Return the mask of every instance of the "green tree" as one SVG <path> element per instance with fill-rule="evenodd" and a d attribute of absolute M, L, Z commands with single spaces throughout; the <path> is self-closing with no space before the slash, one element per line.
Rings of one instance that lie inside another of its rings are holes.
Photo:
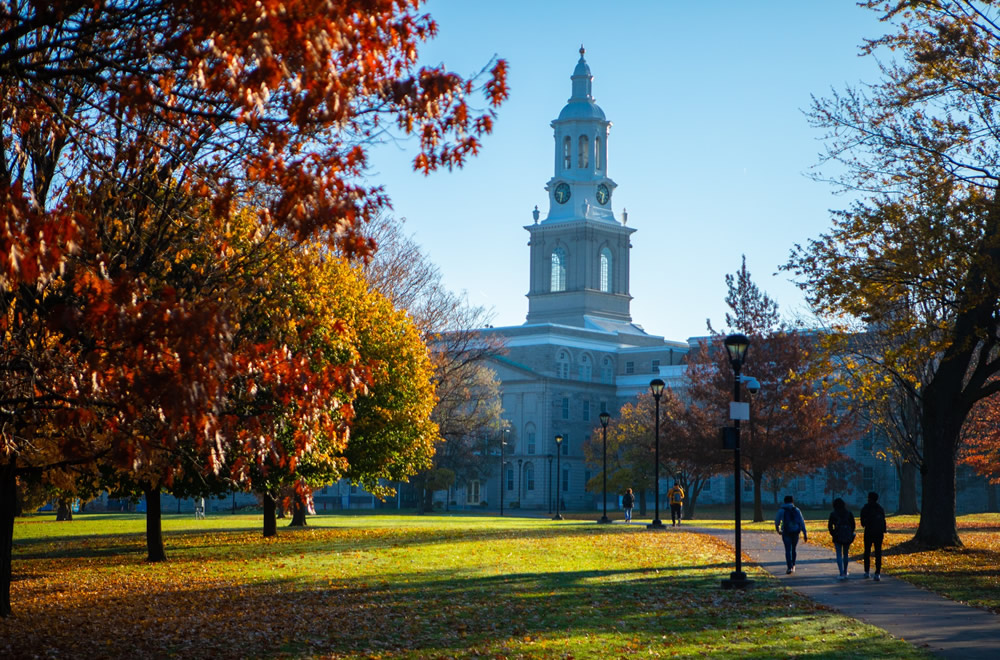
<path fill-rule="evenodd" d="M 881 355 L 881 361 L 898 371 L 918 395 L 923 455 L 921 518 L 914 540 L 929 547 L 960 546 L 956 523 L 956 469 L 964 423 L 977 402 L 999 392 L 997 351 L 1000 338 L 1000 317 L 995 313 L 1000 293 L 1000 144 L 995 100 L 1000 92 L 996 63 L 1000 45 L 997 3 L 951 0 L 925 2 L 872 0 L 863 4 L 881 13 L 891 32 L 864 45 L 863 54 L 887 53 L 881 81 L 815 100 L 809 114 L 813 124 L 827 131 L 825 162 L 834 165 L 834 181 L 860 194 L 861 200 L 834 215 L 832 230 L 794 250 L 786 267 L 797 275 L 813 307 L 839 331 L 858 331 L 852 322 L 868 324 L 862 330 L 904 340 Z M 925 379 L 919 370 L 929 365 L 930 372 Z"/>
<path fill-rule="evenodd" d="M 417 67 L 417 47 L 437 30 L 415 1 L 291 2 L 278 6 L 241 0 L 218 4 L 188 1 L 97 2 L 11 2 L 0 11 L 0 218 L 0 452 L 0 616 L 10 615 L 11 546 L 18 477 L 37 472 L 58 480 L 60 472 L 108 459 L 125 471 L 157 446 L 183 446 L 199 451 L 206 469 L 218 471 L 237 450 L 259 457 L 282 448 L 265 433 L 274 428 L 271 409 L 258 405 L 253 416 L 232 406 L 258 395 L 296 401 L 296 452 L 304 451 L 315 438 L 338 434 L 338 411 L 330 411 L 331 395 L 355 377 L 352 364 L 319 368 L 305 354 L 290 355 L 283 345 L 234 341 L 243 307 L 239 290 L 202 272 L 196 291 L 170 286 L 161 275 L 167 261 L 186 257 L 179 249 L 191 231 L 215 239 L 214 255 L 227 274 L 233 264 L 227 232 L 249 197 L 256 203 L 256 237 L 288 236 L 300 241 L 318 237 L 347 254 L 363 256 L 373 248 L 361 226 L 389 204 L 385 192 L 365 178 L 368 148 L 388 131 L 419 136 L 420 150 L 413 167 L 423 172 L 463 165 L 491 130 L 496 105 L 506 96 L 505 63 L 496 61 L 484 80 L 485 110 L 469 106 L 475 84 L 440 67 Z M 129 432 L 150 414 L 153 433 Z M 194 199 L 211 213 L 190 215 Z"/>

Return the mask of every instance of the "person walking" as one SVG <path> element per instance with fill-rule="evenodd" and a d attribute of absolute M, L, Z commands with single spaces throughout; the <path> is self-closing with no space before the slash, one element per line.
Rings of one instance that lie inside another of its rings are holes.
<path fill-rule="evenodd" d="M 800 532 L 804 541 L 808 541 L 804 518 L 801 512 L 794 504 L 793 495 L 785 495 L 783 504 L 779 509 L 775 522 L 776 531 L 781 535 L 785 550 L 786 568 L 786 574 L 794 573 L 795 569 L 797 544 Z"/>
<path fill-rule="evenodd" d="M 622 505 L 625 516 L 625 522 L 627 523 L 631 522 L 633 509 L 635 498 L 631 488 L 627 488 L 622 498 Z"/>
<path fill-rule="evenodd" d="M 833 510 L 829 518 L 828 527 L 835 548 L 840 580 L 848 580 L 848 563 L 850 546 L 855 538 L 855 520 L 853 515 L 847 508 L 844 500 L 838 497 L 833 502 Z"/>
<path fill-rule="evenodd" d="M 871 491 L 868 495 L 868 501 L 862 508 L 860 512 L 860 523 L 864 530 L 863 536 L 864 550 L 863 560 L 864 564 L 864 578 L 868 579 L 870 575 L 870 562 L 872 549 L 874 549 L 875 563 L 874 581 L 880 581 L 883 539 L 887 528 L 884 509 L 878 503 L 878 494 Z"/>
<path fill-rule="evenodd" d="M 673 487 L 667 492 L 667 497 L 670 504 L 673 526 L 679 526 L 681 522 L 682 507 L 685 494 L 678 481 L 675 481 Z"/>

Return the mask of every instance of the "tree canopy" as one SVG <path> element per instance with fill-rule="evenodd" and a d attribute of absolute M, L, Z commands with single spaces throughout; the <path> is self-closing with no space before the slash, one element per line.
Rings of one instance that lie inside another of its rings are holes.
<path fill-rule="evenodd" d="M 319 240 L 349 256 L 365 257 L 374 248 L 362 225 L 389 205 L 385 191 L 364 179 L 368 148 L 389 132 L 415 135 L 421 147 L 413 166 L 422 173 L 461 165 L 480 148 L 480 138 L 491 131 L 496 107 L 506 97 L 505 62 L 495 61 L 483 80 L 468 80 L 441 67 L 417 67 L 417 48 L 438 29 L 416 0 L 229 2 L 106 0 L 49 4 L 16 0 L 0 4 L 0 332 L 5 349 L 0 359 L 0 615 L 9 614 L 11 540 L 17 477 L 107 460 L 127 472 L 153 448 L 168 452 L 184 445 L 216 472 L 235 454 L 255 459 L 284 449 L 271 432 L 291 401 L 297 418 L 291 440 L 292 461 L 324 438 L 344 436 L 349 393 L 363 384 L 364 368 L 355 362 L 317 360 L 307 324 L 295 326 L 297 353 L 288 343 L 243 333 L 247 285 L 270 265 L 262 257 L 277 236 L 296 242 Z M 476 109 L 471 98 L 480 82 L 484 108 Z M 239 229 L 252 209 L 250 232 Z M 153 422 L 137 434 L 139 419 Z"/>
<path fill-rule="evenodd" d="M 1000 292 L 1000 146 L 996 100 L 1000 85 L 995 66 L 1000 49 L 997 3 L 990 1 L 944 0 L 929 2 L 872 0 L 863 4 L 881 13 L 890 30 L 885 36 L 866 42 L 863 54 L 884 57 L 881 81 L 815 99 L 808 117 L 827 133 L 825 162 L 835 167 L 831 179 L 860 196 L 848 210 L 834 213 L 832 230 L 794 250 L 786 267 L 795 273 L 814 308 L 840 332 L 869 332 L 897 340 L 879 357 L 884 376 L 910 383 L 919 403 L 924 462 L 921 517 L 915 540 L 932 548 L 960 544 L 955 521 L 955 468 L 961 445 L 961 429 L 976 403 L 1000 391 L 1000 382 L 994 378 L 1000 368 L 1000 317 L 996 313 Z"/>

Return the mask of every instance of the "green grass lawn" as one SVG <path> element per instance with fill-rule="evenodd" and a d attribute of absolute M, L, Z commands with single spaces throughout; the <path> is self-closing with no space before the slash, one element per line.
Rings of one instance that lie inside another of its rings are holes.
<path fill-rule="evenodd" d="M 731 571 L 732 549 L 716 540 L 683 532 L 649 533 L 643 527 L 541 519 L 449 516 L 313 516 L 307 529 L 280 528 L 278 539 L 262 540 L 258 516 L 220 515 L 201 521 L 189 516 L 165 516 L 168 563 L 145 564 L 143 516 L 86 514 L 69 523 L 56 523 L 50 516 L 19 520 L 15 526 L 13 604 L 16 615 L 0 622 L 0 657 L 236 657 L 495 658 L 724 657 L 914 658 L 927 656 L 877 629 L 833 613 L 787 591 L 764 572 L 749 568 L 758 587 L 746 593 L 721 590 L 719 581 Z"/>

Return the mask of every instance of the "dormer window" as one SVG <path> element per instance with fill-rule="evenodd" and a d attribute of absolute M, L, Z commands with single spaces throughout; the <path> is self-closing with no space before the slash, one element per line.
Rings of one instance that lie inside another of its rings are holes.
<path fill-rule="evenodd" d="M 566 252 L 561 248 L 555 248 L 551 254 L 551 275 L 550 290 L 553 292 L 561 292 L 566 290 Z"/>
<path fill-rule="evenodd" d="M 566 136 L 563 142 L 563 167 L 567 170 L 571 168 L 571 138 L 568 136 Z"/>
<path fill-rule="evenodd" d="M 610 249 L 606 247 L 600 251 L 600 292 L 610 292 L 612 283 L 611 278 L 611 273 L 612 257 Z"/>
<path fill-rule="evenodd" d="M 578 155 L 578 168 L 584 168 L 588 167 L 589 159 L 589 141 L 587 137 L 583 135 L 579 136 Z"/>

